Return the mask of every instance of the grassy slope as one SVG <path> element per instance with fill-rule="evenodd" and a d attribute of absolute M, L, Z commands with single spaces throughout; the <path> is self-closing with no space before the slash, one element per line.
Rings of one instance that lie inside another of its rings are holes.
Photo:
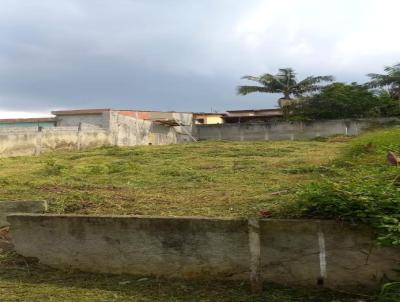
<path fill-rule="evenodd" d="M 292 195 L 294 188 L 297 184 L 319 179 L 315 168 L 335 158 L 343 146 L 344 142 L 294 142 L 204 142 L 165 146 L 149 146 L 129 148 L 106 148 L 81 152 L 61 152 L 32 157 L 0 158 L 0 200 L 44 199 L 50 201 L 50 211 L 62 213 L 105 214 L 191 215 L 212 216 L 246 216 L 257 212 L 260 207 L 280 211 Z M 289 190 L 277 195 L 272 192 Z"/>
<path fill-rule="evenodd" d="M 400 129 L 373 131 L 352 140 L 341 156 L 321 173 L 321 178 L 317 183 L 305 185 L 302 189 L 298 191 L 299 195 L 297 198 L 304 214 L 308 216 L 344 220 L 369 224 L 377 229 L 380 242 L 387 245 L 395 245 L 400 246 L 400 168 L 387 164 L 387 153 L 391 151 L 400 154 Z"/>
<path fill-rule="evenodd" d="M 177 215 L 239 216 L 251 214 L 261 207 L 278 209 L 294 196 L 298 184 L 320 180 L 320 167 L 339 155 L 346 144 L 339 142 L 263 142 L 251 143 L 203 142 L 198 144 L 177 145 L 173 146 L 128 148 L 124 149 L 111 148 L 80 152 L 67 152 L 33 157 L 0 159 L 0 199 L 46 199 L 50 201 L 52 212 L 109 213 L 127 214 L 131 213 Z M 133 276 L 117 276 L 57 271 L 25 260 L 11 253 L 1 252 L 0 257 L 0 301 L 243 301 L 361 301 L 374 301 L 374 297 L 344 295 L 327 291 L 299 290 L 267 284 L 263 297 L 258 299 L 249 295 L 248 284 L 237 282 L 214 282 L 145 279 Z M 272 191 L 290 190 L 286 195 L 271 195 Z"/>
<path fill-rule="evenodd" d="M 398 157 L 400 153 L 400 129 L 397 128 L 370 132 L 353 139 L 345 149 L 343 153 L 322 172 L 319 181 L 302 186 L 297 192 L 296 213 L 300 213 L 304 216 L 340 220 L 366 224 L 375 228 L 378 242 L 383 245 L 400 247 L 400 170 L 398 166 L 389 165 L 387 161 L 387 155 L 389 151 L 394 152 Z M 386 302 L 400 302 L 400 282 L 395 282 L 385 284 L 382 290 L 379 301 Z M 395 266 L 393 270 L 400 272 L 399 267 Z M 395 278 L 400 281 L 400 273 Z"/>

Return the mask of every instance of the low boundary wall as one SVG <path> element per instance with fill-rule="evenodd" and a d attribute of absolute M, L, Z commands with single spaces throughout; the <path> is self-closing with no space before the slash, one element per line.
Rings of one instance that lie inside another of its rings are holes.
<path fill-rule="evenodd" d="M 263 140 L 293 140 L 310 139 L 318 137 L 326 137 L 336 135 L 357 135 L 372 126 L 381 125 L 393 122 L 400 122 L 399 118 L 377 118 L 375 119 L 343 120 L 333 120 L 306 122 L 300 122 L 272 121 L 269 123 L 252 123 L 230 124 L 200 125 L 195 125 L 195 135 L 200 140 L 225 140 L 240 141 Z"/>
<path fill-rule="evenodd" d="M 63 149 L 66 150 L 78 150 L 98 147 L 112 145 L 111 132 L 105 129 L 93 127 L 74 127 L 37 128 L 32 127 L 28 128 L 8 128 L 0 129 L 0 156 L 21 156 L 38 155 L 45 152 Z"/>
<path fill-rule="evenodd" d="M 248 279 L 250 273 L 253 278 L 260 277 L 264 280 L 287 285 L 306 286 L 314 286 L 323 285 L 330 288 L 351 288 L 361 286 L 375 287 L 379 285 L 382 278 L 395 276 L 394 270 L 400 261 L 400 249 L 390 248 L 378 248 L 374 243 L 374 233 L 366 227 L 345 225 L 332 221 L 304 220 L 242 219 L 182 218 L 132 216 L 100 216 L 13 214 L 8 216 L 11 227 L 11 235 L 17 252 L 27 257 L 37 257 L 42 263 L 59 268 L 73 268 L 85 271 L 109 273 L 128 273 L 132 274 L 190 278 Z"/>
<path fill-rule="evenodd" d="M 44 152 L 60 150 L 79 150 L 88 149 L 105 146 L 120 146 L 153 145 L 160 145 L 171 144 L 189 140 L 188 135 L 179 132 L 181 127 L 171 127 L 151 122 L 152 121 L 141 120 L 126 116 L 118 115 L 118 117 L 109 129 L 102 128 L 87 124 L 81 124 L 81 126 L 75 126 L 40 128 L 35 127 L 19 128 L 6 128 L 0 129 L 0 156 L 21 156 L 38 155 Z"/>

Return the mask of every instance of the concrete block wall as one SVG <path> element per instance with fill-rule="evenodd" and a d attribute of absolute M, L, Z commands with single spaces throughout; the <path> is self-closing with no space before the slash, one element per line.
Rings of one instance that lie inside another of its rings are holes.
<path fill-rule="evenodd" d="M 32 155 L 36 153 L 38 139 L 37 128 L 29 127 L 25 128 L 8 128 L 0 129 L 0 155 L 3 156 Z"/>
<path fill-rule="evenodd" d="M 0 132 L 0 156 L 6 157 L 9 156 L 22 156 L 37 155 L 42 153 L 61 149 L 66 150 L 93 148 L 103 146 L 112 145 L 112 139 L 111 132 L 105 129 L 90 127 L 65 127 L 43 128 L 36 128 L 2 129 Z"/>
<path fill-rule="evenodd" d="M 294 140 L 309 139 L 319 137 L 327 137 L 335 135 L 357 135 L 369 128 L 371 125 L 389 123 L 395 121 L 400 122 L 399 118 L 376 118 L 378 119 L 342 120 L 333 120 L 306 122 L 271 121 L 270 123 L 257 123 L 227 124 L 203 125 L 195 125 L 193 132 L 198 139 L 203 140 L 228 140 L 237 141 L 260 140 Z"/>
<path fill-rule="evenodd" d="M 8 128 L 0 129 L 0 156 L 23 156 L 36 155 L 46 152 L 58 150 L 62 149 L 67 150 L 79 150 L 114 145 L 118 146 L 153 145 L 173 144 L 183 140 L 174 127 L 157 124 L 147 120 L 142 120 L 127 116 L 120 115 L 116 112 L 106 112 L 108 115 L 93 115 L 93 117 L 100 116 L 104 121 L 107 117 L 109 124 L 106 128 L 102 128 L 95 124 L 83 122 L 78 126 L 61 126 L 49 128 L 36 128 L 32 127 L 22 128 Z M 75 124 L 77 120 L 72 120 Z"/>
<path fill-rule="evenodd" d="M 117 111 L 108 111 L 102 114 L 90 115 L 77 126 L 78 119 L 75 115 L 69 122 L 76 126 L 61 126 L 49 128 L 8 128 L 0 129 L 0 156 L 36 155 L 44 152 L 62 149 L 83 149 L 114 145 L 118 146 L 155 145 L 173 144 L 185 141 L 192 141 L 191 134 L 201 140 L 238 140 L 242 141 L 261 140 L 283 140 L 308 139 L 323 136 L 328 136 L 340 134 L 345 135 L 356 135 L 373 125 L 379 123 L 383 124 L 393 121 L 400 121 L 396 118 L 391 119 L 345 120 L 318 121 L 310 123 L 297 122 L 293 123 L 285 122 L 277 122 L 254 124 L 233 124 L 191 125 L 191 114 L 181 113 L 168 113 L 171 118 L 178 120 L 186 126 L 173 127 L 121 114 Z M 90 118 L 97 119 L 93 123 Z"/>
<path fill-rule="evenodd" d="M 57 116 L 57 126 L 64 127 L 78 126 L 80 124 L 85 124 L 95 126 L 106 129 L 109 129 L 110 125 L 110 118 L 111 110 L 106 110 L 100 113 L 94 114 L 87 114 L 61 115 Z"/>
<path fill-rule="evenodd" d="M 400 259 L 400 248 L 379 248 L 374 240 L 375 234 L 371 229 L 365 226 L 344 224 L 331 221 L 301 220 L 282 220 L 266 219 L 260 221 L 261 247 L 261 269 L 264 279 L 282 284 L 306 286 L 315 285 L 320 282 L 325 286 L 331 288 L 341 288 L 362 286 L 377 287 L 380 281 L 386 278 L 395 278 L 399 276 L 392 270 L 397 267 Z"/>
<path fill-rule="evenodd" d="M 324 286 L 331 288 L 378 287 L 383 277 L 396 277 L 394 270 L 400 261 L 400 250 L 395 248 L 380 248 L 375 245 L 373 232 L 366 227 L 344 225 L 333 221 L 252 219 L 252 226 L 247 219 L 220 219 L 183 217 L 99 216 L 14 214 L 7 217 L 11 225 L 11 232 L 16 251 L 25 256 L 38 258 L 42 263 L 59 268 L 73 268 L 89 272 L 122 273 L 187 278 L 246 279 L 256 270 L 263 280 L 289 285 L 313 287 Z"/>
<path fill-rule="evenodd" d="M 126 116 L 115 113 L 113 115 L 112 130 L 115 140 L 115 145 L 120 146 L 149 145 L 149 144 L 156 145 L 161 145 L 177 143 L 177 136 L 175 128 L 154 123 L 148 120 L 143 120 L 128 116 Z"/>
<path fill-rule="evenodd" d="M 116 145 L 122 146 L 137 145 L 146 145 L 150 144 L 155 145 L 159 145 L 172 144 L 192 140 L 188 133 L 192 134 L 192 114 L 188 113 L 164 112 L 146 112 L 146 114 L 139 115 L 140 112 L 129 114 L 122 114 L 117 111 L 112 111 L 110 114 L 110 125 L 111 129 L 117 136 L 117 141 Z M 154 119 L 175 119 L 184 125 L 182 126 L 175 126 L 173 127 L 143 119 L 137 118 L 134 116 L 141 116 Z"/>

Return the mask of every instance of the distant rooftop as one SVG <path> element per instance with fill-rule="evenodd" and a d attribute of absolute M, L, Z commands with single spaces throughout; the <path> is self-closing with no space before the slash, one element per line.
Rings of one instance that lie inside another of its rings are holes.
<path fill-rule="evenodd" d="M 234 113 L 247 112 L 279 112 L 282 110 L 279 108 L 268 108 L 264 109 L 252 109 L 236 110 L 227 110 L 226 112 L 230 113 L 230 112 Z"/>
<path fill-rule="evenodd" d="M 190 113 L 188 112 L 170 111 L 166 111 L 146 110 L 126 109 L 116 109 L 106 108 L 103 108 L 99 109 L 84 109 L 66 110 L 62 110 L 52 111 L 51 113 L 54 115 L 73 115 L 94 114 L 100 114 L 104 112 L 113 111 L 117 111 L 138 112 L 156 112 L 177 113 Z"/>
<path fill-rule="evenodd" d="M 110 111 L 111 109 L 107 108 L 109 109 L 84 109 L 70 110 L 66 110 L 52 111 L 51 114 L 56 115 L 73 115 L 92 114 L 100 114 L 104 112 Z"/>
<path fill-rule="evenodd" d="M 54 122 L 56 121 L 55 118 L 51 118 L 47 117 L 45 118 L 25 118 L 7 119 L 0 119 L 0 123 L 2 124 L 9 123 L 31 123 L 50 122 Z"/>
<path fill-rule="evenodd" d="M 192 114 L 197 115 L 211 115 L 222 116 L 226 115 L 226 113 L 210 112 L 195 112 Z"/>

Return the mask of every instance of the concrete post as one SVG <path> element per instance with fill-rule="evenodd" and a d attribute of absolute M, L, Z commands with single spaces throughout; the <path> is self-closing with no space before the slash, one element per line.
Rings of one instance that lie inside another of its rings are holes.
<path fill-rule="evenodd" d="M 326 256 L 325 239 L 324 232 L 323 232 L 321 224 L 319 224 L 318 227 L 318 239 L 319 253 L 319 257 L 320 275 L 317 281 L 317 285 L 323 286 L 327 277 L 327 263 Z"/>
<path fill-rule="evenodd" d="M 139 119 L 138 112 L 136 112 L 135 115 L 136 119 L 135 124 L 136 130 L 135 137 L 135 141 L 133 145 L 137 145 L 138 144 L 137 139 L 137 137 L 139 137 L 140 130 L 139 123 Z"/>
<path fill-rule="evenodd" d="M 259 219 L 254 217 L 248 219 L 249 241 L 250 263 L 250 278 L 251 288 L 252 294 L 259 295 L 263 294 L 262 293 L 261 266 L 261 253 L 260 234 L 260 230 Z"/>
<path fill-rule="evenodd" d="M 218 140 L 222 140 L 222 128 L 220 125 L 218 128 L 219 132 L 218 130 Z"/>
<path fill-rule="evenodd" d="M 77 149 L 78 151 L 81 150 L 81 142 L 82 138 L 81 137 L 82 123 L 79 123 L 77 133 Z"/>
<path fill-rule="evenodd" d="M 240 141 L 244 141 L 244 135 L 243 130 L 240 126 L 239 131 Z"/>
<path fill-rule="evenodd" d="M 266 129 L 264 135 L 264 140 L 269 140 L 269 134 L 268 129 Z"/>
<path fill-rule="evenodd" d="M 113 129 L 114 135 L 114 146 L 118 146 L 119 140 L 120 125 L 119 122 L 118 116 L 117 114 L 116 124 Z"/>
<path fill-rule="evenodd" d="M 42 126 L 38 126 L 37 139 L 36 138 L 35 151 L 35 155 L 40 155 L 41 153 L 42 146 L 42 142 L 43 132 L 42 133 L 43 128 Z"/>

